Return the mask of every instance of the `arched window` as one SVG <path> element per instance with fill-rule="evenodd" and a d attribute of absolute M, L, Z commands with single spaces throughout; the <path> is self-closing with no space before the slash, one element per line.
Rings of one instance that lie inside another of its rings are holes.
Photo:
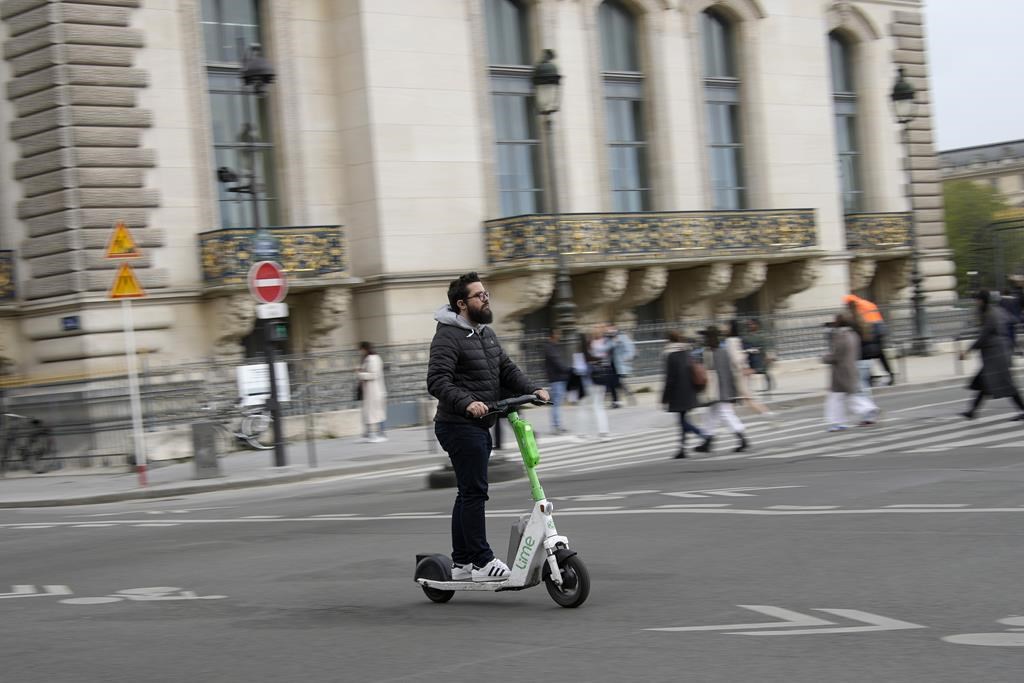
<path fill-rule="evenodd" d="M 278 221 L 278 203 L 276 199 L 276 178 L 269 97 L 256 97 L 246 91 L 240 78 L 242 57 L 252 43 L 262 43 L 259 0 L 203 0 L 201 15 L 213 134 L 215 168 L 226 167 L 241 175 L 255 170 L 258 185 L 262 189 L 258 195 L 261 225 L 275 225 Z M 250 227 L 256 224 L 252 203 L 246 195 L 228 191 L 233 184 L 220 183 L 211 177 L 210 182 L 217 182 L 221 227 Z"/>
<path fill-rule="evenodd" d="M 524 3 L 513 0 L 485 0 L 485 15 L 489 66 L 496 147 L 498 186 L 500 197 L 500 212 L 502 216 L 537 213 L 541 200 L 539 154 L 539 140 L 531 84 L 530 43 L 528 13 Z"/>
<path fill-rule="evenodd" d="M 746 192 L 743 170 L 743 151 L 741 131 L 741 105 L 739 72 L 737 66 L 734 27 L 726 18 L 715 12 L 709 10 L 702 13 L 700 22 L 703 60 L 703 73 L 706 108 L 711 179 L 713 194 L 713 209 L 746 209 Z"/>
<path fill-rule="evenodd" d="M 857 130 L 857 103 L 856 84 L 853 71 L 850 46 L 839 33 L 833 32 L 829 34 L 830 56 L 834 110 L 838 155 L 838 162 L 844 213 L 853 213 L 863 210 L 863 192 L 860 174 L 860 154 Z"/>
<path fill-rule="evenodd" d="M 650 193 L 647 154 L 647 143 L 644 118 L 643 75 L 640 63 L 635 16 L 617 0 L 607 0 L 600 6 L 599 15 L 603 79 L 605 93 L 606 121 L 613 203 L 613 210 L 623 212 L 645 211 L 650 209 Z"/>

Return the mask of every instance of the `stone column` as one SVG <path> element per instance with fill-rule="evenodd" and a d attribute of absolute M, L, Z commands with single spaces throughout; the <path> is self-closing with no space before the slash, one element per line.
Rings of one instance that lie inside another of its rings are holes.
<path fill-rule="evenodd" d="M 140 0 L 7 0 L 0 5 L 0 14 L 7 26 L 9 38 L 3 45 L 12 79 L 7 84 L 7 98 L 12 101 L 16 118 L 9 127 L 10 139 L 17 142 L 22 157 L 14 163 L 14 175 L 20 183 L 22 198 L 16 210 L 27 231 L 22 254 L 29 272 L 23 297 L 31 299 L 104 291 L 111 286 L 115 265 L 103 258 L 110 231 L 118 220 L 129 225 L 136 240 L 146 247 L 160 246 L 164 241 L 159 231 L 147 228 L 147 210 L 158 205 L 159 192 L 144 188 L 144 169 L 156 165 L 152 151 L 141 148 L 142 130 L 152 125 L 152 114 L 136 107 L 136 90 L 147 85 L 147 73 L 132 67 L 135 52 L 145 44 L 142 31 L 130 27 L 132 10 L 140 5 Z M 132 264 L 143 287 L 149 290 L 167 285 L 166 274 L 154 271 L 149 260 Z"/>
<path fill-rule="evenodd" d="M 732 276 L 732 265 L 725 262 L 714 262 L 709 264 L 682 270 L 670 271 L 665 291 L 665 312 L 667 320 L 690 326 L 700 320 L 713 317 L 713 301 L 729 286 Z"/>

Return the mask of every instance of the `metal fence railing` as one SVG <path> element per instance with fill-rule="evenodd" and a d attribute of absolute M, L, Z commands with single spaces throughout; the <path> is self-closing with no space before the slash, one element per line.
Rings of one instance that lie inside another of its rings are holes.
<path fill-rule="evenodd" d="M 43 419 L 52 427 L 61 456 L 88 465 L 123 464 L 131 448 L 131 423 L 126 379 L 121 376 L 84 381 L 58 382 L 6 389 L 0 399 L 0 409 Z M 185 429 L 197 420 L 228 416 L 238 396 L 235 363 L 203 362 L 176 364 L 143 361 L 140 377 L 144 426 L 154 439 L 165 432 Z M 289 367 L 292 401 L 284 405 L 285 416 L 325 413 L 357 407 L 355 371 L 361 359 L 356 349 L 326 353 L 282 357 Z M 390 403 L 408 409 L 392 411 L 399 426 L 418 423 L 422 416 L 415 408 L 427 397 L 425 383 L 430 341 L 418 343 L 380 346 Z M 835 309 L 783 313 L 758 317 L 780 360 L 823 355 L 826 343 L 825 325 L 836 313 Z M 632 364 L 635 378 L 654 378 L 662 373 L 662 353 L 669 331 L 675 329 L 691 336 L 717 321 L 694 320 L 682 325 L 664 323 L 644 324 L 631 331 L 638 352 Z M 975 323 L 974 308 L 969 302 L 928 305 L 929 337 L 932 341 L 952 340 L 972 334 Z M 543 379 L 543 333 L 501 340 L 514 360 L 532 376 Z M 892 345 L 902 345 L 913 337 L 911 306 L 901 304 L 884 308 Z"/>

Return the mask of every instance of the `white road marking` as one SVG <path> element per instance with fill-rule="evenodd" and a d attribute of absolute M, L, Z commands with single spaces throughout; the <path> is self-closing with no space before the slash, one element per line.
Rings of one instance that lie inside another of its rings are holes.
<path fill-rule="evenodd" d="M 759 487 L 736 487 L 696 490 L 677 492 L 666 492 L 662 495 L 684 498 L 704 498 L 713 496 L 736 497 L 751 497 L 757 495 L 750 491 L 760 491 L 784 489 L 798 488 L 802 488 L 802 485 L 785 485 L 783 486 Z"/>
<path fill-rule="evenodd" d="M 894 619 L 858 610 L 846 609 L 826 609 L 822 608 L 814 611 L 830 613 L 853 620 L 867 623 L 867 626 L 842 627 L 819 629 L 806 629 L 782 630 L 766 632 L 759 631 L 744 633 L 740 632 L 730 633 L 736 635 L 753 635 L 757 636 L 772 635 L 794 635 L 835 634 L 928 628 L 925 626 Z"/>
<path fill-rule="evenodd" d="M 838 509 L 839 506 L 812 506 L 790 505 L 773 505 L 766 508 L 772 510 L 829 510 Z"/>
<path fill-rule="evenodd" d="M 868 624 L 864 626 L 835 626 L 835 622 L 826 620 L 810 615 L 778 607 L 763 605 L 738 605 L 739 607 L 782 619 L 778 622 L 680 627 L 647 628 L 643 630 L 668 632 L 723 631 L 728 635 L 746 635 L 769 636 L 853 633 L 928 628 L 921 625 L 894 619 L 858 610 L 846 609 L 815 609 L 815 611 L 824 612 Z"/>
<path fill-rule="evenodd" d="M 629 491 L 613 492 L 607 495 L 621 496 L 625 496 L 642 495 L 658 493 L 660 492 L 657 490 L 637 490 L 633 491 Z"/>
<path fill-rule="evenodd" d="M 1013 439 L 1016 441 L 1010 445 L 1020 446 L 1023 433 L 1013 434 L 1003 433 L 982 437 L 975 436 L 970 439 L 966 439 L 949 443 L 945 443 L 938 447 L 908 450 L 907 453 L 915 453 L 931 451 L 937 448 L 944 450 L 965 446 L 971 446 L 1009 439 Z"/>
<path fill-rule="evenodd" d="M 942 638 L 943 641 L 955 644 L 996 647 L 1024 647 L 1024 633 L 1020 632 L 1007 632 L 1003 633 L 996 632 L 992 633 L 971 633 L 948 636 Z"/>
<path fill-rule="evenodd" d="M 248 519 L 274 519 L 282 517 L 281 515 L 250 515 L 243 518 Z"/>
<path fill-rule="evenodd" d="M 67 585 L 46 585 L 42 586 L 42 591 L 37 592 L 34 585 L 12 585 L 12 593 L 0 593 L 0 599 L 10 599 L 28 597 L 43 597 L 53 595 L 69 595 L 73 593 Z"/>
<path fill-rule="evenodd" d="M 737 606 L 783 620 L 778 622 L 737 624 L 678 627 L 648 628 L 642 630 L 668 632 L 721 631 L 729 631 L 737 629 L 765 629 L 782 628 L 796 626 L 827 626 L 835 623 L 810 615 L 804 614 L 778 607 L 762 605 L 739 605 Z"/>
<path fill-rule="evenodd" d="M 657 506 L 658 509 L 687 508 L 720 508 L 732 506 L 732 503 L 694 503 L 692 504 L 666 504 Z"/>
<path fill-rule="evenodd" d="M 177 522 L 172 523 L 139 523 L 132 525 L 138 527 L 168 527 L 177 526 L 181 523 Z"/>
<path fill-rule="evenodd" d="M 622 506 L 595 506 L 593 507 L 578 507 L 564 508 L 558 511 L 560 513 L 568 513 L 582 511 L 606 511 L 619 510 L 623 509 Z"/>
<path fill-rule="evenodd" d="M 888 508 L 961 508 L 968 507 L 968 504 L 896 504 L 892 505 L 882 506 Z"/>
<path fill-rule="evenodd" d="M 114 523 L 80 523 L 72 526 L 72 528 L 98 528 L 118 526 Z"/>

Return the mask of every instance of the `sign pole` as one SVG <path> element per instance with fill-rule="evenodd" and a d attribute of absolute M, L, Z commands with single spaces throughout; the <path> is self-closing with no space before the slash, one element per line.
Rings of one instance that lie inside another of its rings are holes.
<path fill-rule="evenodd" d="M 140 486 L 147 487 L 147 459 L 145 448 L 141 404 L 137 371 L 136 349 L 132 311 L 130 299 L 124 298 L 121 302 L 123 316 L 130 402 L 133 432 L 135 460 Z"/>

